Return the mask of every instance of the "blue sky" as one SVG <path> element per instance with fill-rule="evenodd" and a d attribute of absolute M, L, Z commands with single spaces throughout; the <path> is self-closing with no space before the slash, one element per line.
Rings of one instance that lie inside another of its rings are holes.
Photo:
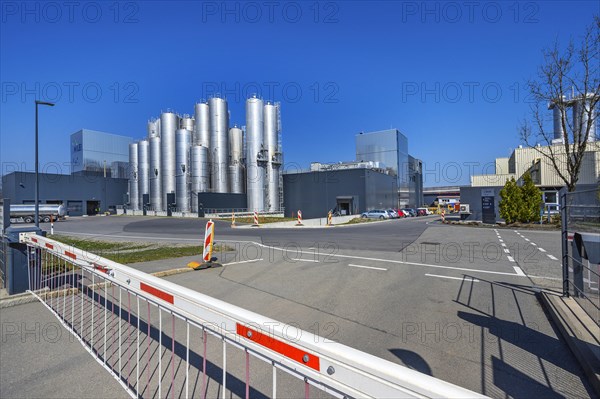
<path fill-rule="evenodd" d="M 469 170 L 493 172 L 490 165 L 496 157 L 507 156 L 519 143 L 517 125 L 528 112 L 525 84 L 542 62 L 542 48 L 580 36 L 600 10 L 598 1 L 492 2 L 284 2 L 189 2 L 75 2 L 6 2 L 1 2 L 0 51 L 1 108 L 0 113 L 0 155 L 3 174 L 15 169 L 33 170 L 34 104 L 36 98 L 57 102 L 56 108 L 40 108 L 40 163 L 45 171 L 68 170 L 70 133 L 85 128 L 144 138 L 147 120 L 168 109 L 192 114 L 194 102 L 220 91 L 228 97 L 232 123 L 245 124 L 244 96 L 257 92 L 265 99 L 282 102 L 283 145 L 287 168 L 307 167 L 311 161 L 330 162 L 355 159 L 354 137 L 355 133 L 396 127 L 408 137 L 410 154 L 423 160 L 425 186 L 469 184 Z"/>

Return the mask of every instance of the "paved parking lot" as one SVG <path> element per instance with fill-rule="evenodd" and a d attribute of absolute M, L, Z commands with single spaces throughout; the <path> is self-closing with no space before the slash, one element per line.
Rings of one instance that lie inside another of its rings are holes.
<path fill-rule="evenodd" d="M 440 225 L 431 217 L 404 220 L 314 231 L 261 229 L 231 229 L 224 223 L 217 224 L 216 240 L 235 247 L 236 253 L 223 256 L 225 267 L 167 277 L 171 281 L 275 319 L 459 385 L 493 397 L 588 397 L 593 395 L 576 361 L 547 318 L 535 295 L 541 289 L 556 289 L 560 287 L 560 255 L 559 233 Z M 64 222 L 55 229 L 72 234 L 107 236 L 115 240 L 198 241 L 203 225 L 201 221 L 152 218 L 98 218 L 94 220 Z M 178 268 L 177 261 L 168 261 Z"/>

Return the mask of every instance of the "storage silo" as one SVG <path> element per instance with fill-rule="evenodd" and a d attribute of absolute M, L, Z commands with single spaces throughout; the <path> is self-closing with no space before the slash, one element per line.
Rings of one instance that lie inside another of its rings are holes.
<path fill-rule="evenodd" d="M 265 175 L 265 165 L 263 155 L 263 101 L 255 96 L 246 100 L 246 180 L 247 206 L 249 211 L 264 211 L 265 207 L 265 195 L 264 191 Z"/>
<path fill-rule="evenodd" d="M 190 167 L 189 154 L 191 143 L 191 136 L 192 132 L 186 129 L 180 129 L 176 131 L 176 192 L 175 190 L 176 206 L 180 212 L 189 212 L 190 208 L 189 207 L 190 197 L 189 193 L 188 176 Z"/>
<path fill-rule="evenodd" d="M 150 193 L 150 201 L 152 209 L 159 211 L 164 210 L 163 205 L 163 201 L 161 177 L 161 138 L 157 136 L 149 138 L 149 171 Z"/>
<path fill-rule="evenodd" d="M 135 210 L 139 209 L 138 170 L 138 143 L 130 143 L 129 146 L 129 201 L 130 209 Z"/>
<path fill-rule="evenodd" d="M 195 126 L 194 118 L 186 114 L 180 119 L 180 121 L 179 128 L 188 130 L 191 132 L 195 131 L 194 130 L 194 124 Z"/>
<path fill-rule="evenodd" d="M 147 130 L 147 134 L 148 138 L 156 137 L 160 136 L 160 119 L 152 119 L 148 121 Z"/>
<path fill-rule="evenodd" d="M 243 132 L 239 127 L 235 126 L 229 129 L 229 152 L 230 156 L 229 173 L 229 184 L 230 182 L 229 192 L 239 194 L 244 192 L 245 180 L 244 182 L 243 163 Z"/>
<path fill-rule="evenodd" d="M 564 132 L 562 122 L 562 110 L 566 110 L 566 100 L 563 95 L 562 101 L 558 99 L 553 101 L 553 102 L 550 106 L 553 112 L 553 132 L 554 132 L 553 136 L 554 140 L 559 140 L 564 138 Z M 565 115 L 566 118 L 566 112 Z"/>
<path fill-rule="evenodd" d="M 195 104 L 195 126 L 193 142 L 194 144 L 201 145 L 208 148 L 210 144 L 210 117 L 209 106 L 207 102 L 203 102 Z"/>
<path fill-rule="evenodd" d="M 145 194 L 149 194 L 149 140 L 142 140 L 138 142 L 138 177 L 139 201 L 139 205 L 140 209 L 143 209 L 144 205 L 143 197 Z"/>
<path fill-rule="evenodd" d="M 264 107 L 264 147 L 266 148 L 268 160 L 266 171 L 267 177 L 267 197 L 265 203 L 267 209 L 272 212 L 279 211 L 280 199 L 279 199 L 281 159 L 279 147 L 279 137 L 278 116 L 279 108 L 276 104 L 267 103 Z"/>
<path fill-rule="evenodd" d="M 229 115 L 226 100 L 218 97 L 209 98 L 210 122 L 210 139 L 209 152 L 211 167 L 211 187 L 213 192 L 224 193 L 228 193 L 228 165 L 229 158 L 228 154 L 229 150 L 228 137 L 228 117 Z"/>
<path fill-rule="evenodd" d="M 593 107 L 590 100 L 594 95 L 593 93 L 589 93 L 585 96 L 581 96 L 576 99 L 573 104 L 572 115 L 573 113 L 573 132 L 577 135 L 581 134 L 582 135 L 581 139 L 583 140 L 588 128 L 587 126 L 589 118 L 590 107 Z M 590 128 L 588 137 L 587 141 L 594 141 L 596 136 L 595 125 L 593 122 Z"/>
<path fill-rule="evenodd" d="M 161 132 L 161 172 L 162 194 L 165 208 L 169 205 L 166 201 L 166 194 L 175 192 L 176 188 L 176 183 L 175 179 L 176 171 L 176 160 L 175 139 L 176 131 L 178 126 L 179 118 L 177 115 L 171 112 L 166 112 L 161 114 L 160 124 Z"/>
<path fill-rule="evenodd" d="M 190 152 L 191 163 L 190 167 L 191 189 L 191 206 L 192 212 L 198 212 L 198 206 L 197 193 L 208 192 L 210 188 L 209 183 L 210 164 L 209 163 L 209 152 L 207 147 L 196 145 L 192 145 Z"/>

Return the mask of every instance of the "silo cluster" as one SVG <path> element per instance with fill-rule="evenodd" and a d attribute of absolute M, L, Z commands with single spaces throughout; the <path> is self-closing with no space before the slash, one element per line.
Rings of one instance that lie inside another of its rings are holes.
<path fill-rule="evenodd" d="M 570 126 L 573 133 L 573 137 L 580 137 L 580 135 L 585 135 L 590 114 L 594 114 L 597 110 L 589 111 L 592 105 L 593 93 L 589 93 L 585 95 L 574 96 L 568 99 L 564 96 L 555 100 L 550 103 L 548 108 L 553 111 L 553 143 L 563 142 L 565 133 L 563 123 L 563 118 L 565 123 L 566 127 Z M 587 141 L 594 141 L 596 136 L 596 125 L 592 123 Z M 568 112 L 569 108 L 572 111 L 570 119 Z"/>
<path fill-rule="evenodd" d="M 280 106 L 255 97 L 249 98 L 246 103 L 246 127 L 230 126 L 230 114 L 226 99 L 214 96 L 208 100 L 195 104 L 193 116 L 176 114 L 170 111 L 161 113 L 160 117 L 148 121 L 146 138 L 130 145 L 130 155 L 129 206 L 134 210 L 146 209 L 160 211 L 171 209 L 183 212 L 198 212 L 198 193 L 211 192 L 216 193 L 247 194 L 247 211 L 279 211 L 282 197 L 281 178 L 282 157 L 281 140 Z"/>

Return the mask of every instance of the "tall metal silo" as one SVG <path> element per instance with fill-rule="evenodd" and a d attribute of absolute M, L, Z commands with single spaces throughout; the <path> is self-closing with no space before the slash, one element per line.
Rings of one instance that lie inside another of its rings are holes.
<path fill-rule="evenodd" d="M 149 194 L 149 140 L 142 140 L 138 142 L 138 176 L 139 202 L 139 206 L 142 210 L 144 205 L 143 198 L 144 194 Z"/>
<path fill-rule="evenodd" d="M 280 179 L 281 155 L 279 147 L 279 137 L 278 116 L 279 108 L 276 104 L 267 103 L 264 107 L 264 146 L 267 151 L 268 160 L 266 172 L 267 174 L 267 197 L 265 203 L 266 208 L 271 212 L 279 210 L 280 201 L 279 199 Z"/>
<path fill-rule="evenodd" d="M 164 210 L 161 177 L 161 138 L 157 136 L 149 138 L 149 171 L 150 197 L 151 207 L 155 210 L 159 211 Z"/>
<path fill-rule="evenodd" d="M 194 141 L 193 139 L 194 144 L 201 145 L 207 148 L 210 146 L 210 114 L 209 107 L 208 103 L 203 102 L 195 104 L 195 120 Z"/>
<path fill-rule="evenodd" d="M 182 212 L 189 212 L 190 197 L 189 192 L 188 176 L 190 168 L 189 156 L 191 143 L 191 131 L 184 129 L 180 129 L 176 131 L 176 193 L 175 197 L 178 210 Z"/>
<path fill-rule="evenodd" d="M 263 101 L 255 96 L 246 100 L 246 181 L 247 205 L 249 211 L 265 211 L 265 167 L 265 160 L 263 157 L 263 142 L 264 138 L 263 131 L 264 128 L 263 123 Z"/>
<path fill-rule="evenodd" d="M 207 147 L 196 145 L 192 145 L 190 152 L 191 163 L 190 167 L 191 189 L 191 206 L 192 212 L 197 212 L 198 208 L 197 193 L 208 192 L 210 188 L 209 184 L 210 180 L 210 176 L 209 151 Z"/>
<path fill-rule="evenodd" d="M 139 209 L 138 170 L 138 143 L 130 143 L 129 146 L 129 201 L 130 209 L 135 210 Z"/>
<path fill-rule="evenodd" d="M 147 134 L 148 138 L 156 137 L 160 136 L 160 119 L 152 119 L 148 121 L 147 130 Z"/>
<path fill-rule="evenodd" d="M 234 193 L 244 193 L 244 187 L 245 185 L 243 169 L 243 132 L 239 127 L 235 126 L 229 129 L 229 152 L 230 156 L 229 173 L 229 184 L 230 182 L 229 192 Z"/>
<path fill-rule="evenodd" d="M 194 124 L 195 126 L 194 118 L 186 114 L 181 117 L 179 127 L 180 129 L 184 129 L 188 130 L 191 132 L 195 131 L 194 130 Z"/>
<path fill-rule="evenodd" d="M 209 153 L 211 165 L 211 186 L 213 192 L 224 193 L 228 193 L 228 170 L 229 158 L 228 154 L 229 150 L 228 137 L 228 109 L 226 100 L 218 97 L 209 98 L 210 122 L 210 140 Z"/>
<path fill-rule="evenodd" d="M 583 97 L 583 95 L 576 99 L 575 99 L 572 110 L 573 120 L 573 130 L 576 135 L 582 134 L 581 140 L 583 140 L 583 135 L 585 135 L 587 131 L 587 126 L 589 118 L 590 107 L 592 107 L 591 100 L 590 100 L 594 95 L 593 93 L 589 93 Z M 588 141 L 594 141 L 596 134 L 595 125 L 593 122 L 591 126 L 589 132 Z"/>
<path fill-rule="evenodd" d="M 161 113 L 161 118 L 160 122 L 161 128 L 161 172 L 162 194 L 165 207 L 167 206 L 166 197 L 168 193 L 176 192 L 176 183 L 175 179 L 176 173 L 176 160 L 175 139 L 176 131 L 178 127 L 179 118 L 176 114 L 169 112 Z"/>

